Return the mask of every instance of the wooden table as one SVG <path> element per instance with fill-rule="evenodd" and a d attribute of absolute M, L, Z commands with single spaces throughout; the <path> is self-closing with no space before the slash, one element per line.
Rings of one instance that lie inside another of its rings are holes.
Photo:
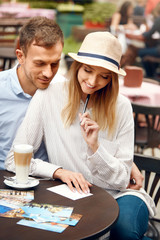
<path fill-rule="evenodd" d="M 119 82 L 119 92 L 123 95 L 127 97 L 131 102 L 140 103 L 138 104 L 153 106 L 160 106 L 160 85 L 152 84 L 154 83 L 144 82 L 143 80 L 141 87 L 130 87 L 124 86 L 124 84 L 123 79 L 120 79 Z"/>
<path fill-rule="evenodd" d="M 19 31 L 20 27 L 21 27 L 29 20 L 24 18 L 17 19 L 15 18 L 0 18 L 0 29 L 1 27 L 4 31 L 6 28 L 11 28 L 11 27 L 15 29 L 15 30 L 18 35 Z"/>
<path fill-rule="evenodd" d="M 61 205 L 74 207 L 73 213 L 81 214 L 83 215 L 78 224 L 74 227 L 69 226 L 63 233 L 58 233 L 22 226 L 15 223 L 18 222 L 18 219 L 0 218 L 0 239 L 11 240 L 9 239 L 24 240 L 38 240 L 42 239 L 53 240 L 63 240 L 95 239 L 99 237 L 108 232 L 113 225 L 116 221 L 118 217 L 119 212 L 119 208 L 117 203 L 111 195 L 104 190 L 100 188 L 95 186 L 91 187 L 91 192 L 94 195 L 74 201 L 49 191 L 45 189 L 62 183 L 59 181 L 50 181 L 40 181 L 40 183 L 34 190 L 35 197 L 34 202 L 39 203 L 46 203 L 54 205 Z M 7 189 L 8 187 L 3 183 L 4 179 L 3 176 L 9 174 L 7 175 L 12 175 L 6 171 L 0 171 L 0 189 Z"/>

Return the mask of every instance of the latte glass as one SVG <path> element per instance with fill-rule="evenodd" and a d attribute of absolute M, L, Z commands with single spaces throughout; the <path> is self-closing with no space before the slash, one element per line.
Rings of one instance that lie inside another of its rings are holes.
<path fill-rule="evenodd" d="M 28 183 L 29 169 L 32 156 L 33 152 L 33 146 L 26 144 L 19 144 L 14 146 L 14 159 L 15 163 L 16 177 L 16 183 L 21 184 L 26 184 Z"/>

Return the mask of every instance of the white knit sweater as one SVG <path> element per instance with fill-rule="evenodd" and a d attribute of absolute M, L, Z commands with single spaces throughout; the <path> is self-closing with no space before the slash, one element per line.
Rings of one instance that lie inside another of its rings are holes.
<path fill-rule="evenodd" d="M 145 201 L 152 215 L 155 210 L 153 201 L 142 189 L 139 191 L 130 190 L 126 189 L 130 178 L 130 172 L 133 160 L 134 138 L 134 128 L 133 115 L 131 105 L 128 99 L 121 95 L 118 96 L 117 107 L 117 125 L 113 136 L 109 138 L 108 135 L 107 130 L 99 132 L 99 147 L 94 154 L 90 150 L 81 133 L 78 114 L 73 124 L 68 128 L 65 129 L 61 118 L 61 111 L 66 103 L 67 96 L 63 81 L 51 84 L 46 90 L 38 90 L 32 99 L 25 118 L 19 129 L 13 144 L 24 143 L 31 144 L 34 148 L 34 153 L 39 147 L 43 138 L 44 140 L 48 154 L 49 163 L 43 161 L 39 159 L 32 159 L 31 163 L 30 174 L 34 176 L 52 177 L 55 170 L 60 167 L 73 171 L 82 173 L 89 182 L 105 189 L 109 192 L 116 198 L 126 194 L 132 194 L 139 197 Z M 10 171 L 15 171 L 13 150 L 12 148 L 6 160 L 6 168 Z M 77 112 L 82 112 L 84 104 L 81 100 L 79 111 Z M 92 109 L 86 109 L 91 113 Z"/>

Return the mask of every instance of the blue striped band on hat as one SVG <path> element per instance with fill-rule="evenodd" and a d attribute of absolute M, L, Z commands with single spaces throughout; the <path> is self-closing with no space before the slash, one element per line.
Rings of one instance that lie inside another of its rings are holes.
<path fill-rule="evenodd" d="M 97 58 L 108 61 L 112 63 L 118 67 L 119 70 L 119 63 L 113 59 L 112 59 L 108 57 L 96 54 L 86 53 L 82 52 L 78 52 L 77 56 L 78 55 L 79 56 L 83 56 Z"/>

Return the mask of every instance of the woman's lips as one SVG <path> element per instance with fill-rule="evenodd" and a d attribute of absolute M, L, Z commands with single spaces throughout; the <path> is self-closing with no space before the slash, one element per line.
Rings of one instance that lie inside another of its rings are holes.
<path fill-rule="evenodd" d="M 87 83 L 86 82 L 87 87 L 93 89 L 95 87 L 93 86 L 92 86 Z"/>

